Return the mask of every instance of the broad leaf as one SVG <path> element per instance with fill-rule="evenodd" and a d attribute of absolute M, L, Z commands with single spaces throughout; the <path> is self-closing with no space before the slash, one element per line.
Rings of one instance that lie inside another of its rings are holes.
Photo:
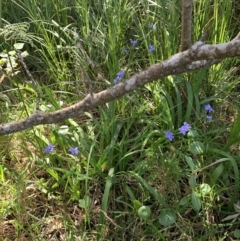
<path fill-rule="evenodd" d="M 240 229 L 236 229 L 234 232 L 234 237 L 236 238 L 240 238 Z"/>
<path fill-rule="evenodd" d="M 190 152 L 195 155 L 198 155 L 204 153 L 205 149 L 205 147 L 203 143 L 198 141 L 196 141 L 190 144 Z"/>
<path fill-rule="evenodd" d="M 194 175 L 190 175 L 189 182 L 190 187 L 193 189 L 195 188 L 197 183 L 196 182 L 196 176 Z"/>
<path fill-rule="evenodd" d="M 141 206 L 143 207 L 139 208 L 138 213 L 139 217 L 143 219 L 147 219 L 151 214 L 151 210 L 149 206 Z"/>
<path fill-rule="evenodd" d="M 159 223 L 164 226 L 168 226 L 176 222 L 176 215 L 174 211 L 170 209 L 163 209 L 158 217 Z"/>
<path fill-rule="evenodd" d="M 193 191 L 192 194 L 192 205 L 195 211 L 198 211 L 196 212 L 200 211 L 201 207 L 201 200 L 199 196 Z"/>
<path fill-rule="evenodd" d="M 15 49 L 20 50 L 24 47 L 24 43 L 15 43 L 14 46 Z"/>
<path fill-rule="evenodd" d="M 84 199 L 80 199 L 79 202 L 79 206 L 82 208 L 86 208 L 90 206 L 91 200 L 89 196 L 85 196 Z"/>

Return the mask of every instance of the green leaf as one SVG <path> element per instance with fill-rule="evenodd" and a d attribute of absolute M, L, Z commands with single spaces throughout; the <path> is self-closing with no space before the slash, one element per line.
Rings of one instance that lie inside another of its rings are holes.
<path fill-rule="evenodd" d="M 179 204 L 180 206 L 184 206 L 188 205 L 190 200 L 189 195 L 184 197 L 180 200 Z"/>
<path fill-rule="evenodd" d="M 153 196 L 156 200 L 158 200 L 166 209 L 168 206 L 168 205 L 165 200 L 165 199 L 162 198 L 158 191 L 151 186 L 148 182 L 144 180 L 141 176 L 134 172 L 130 171 L 129 173 L 134 177 L 141 183 L 142 183 L 143 187 L 144 185 L 145 187 Z"/>
<path fill-rule="evenodd" d="M 110 195 L 110 190 L 112 186 L 114 177 L 115 176 L 114 172 L 114 168 L 111 168 L 108 173 L 108 176 L 106 180 L 104 192 L 102 199 L 101 210 L 102 211 L 99 216 L 99 230 L 101 230 L 101 228 L 105 223 L 105 217 L 104 213 L 107 213 L 108 207 L 108 202 Z"/>
<path fill-rule="evenodd" d="M 149 206 L 143 206 L 138 209 L 138 213 L 139 217 L 143 219 L 147 219 L 151 214 L 151 210 Z"/>
<path fill-rule="evenodd" d="M 0 53 L 0 57 L 3 58 L 8 58 L 8 54 L 6 53 Z"/>
<path fill-rule="evenodd" d="M 6 60 L 7 59 L 0 59 L 0 64 L 1 66 L 5 64 Z"/>
<path fill-rule="evenodd" d="M 178 122 L 178 126 L 180 126 L 183 120 L 182 113 L 183 115 L 182 110 L 182 103 L 181 94 L 182 96 L 181 92 L 175 82 L 173 82 L 173 87 L 174 85 L 176 95 L 177 111 Z M 176 75 L 175 77 L 177 78 Z"/>
<path fill-rule="evenodd" d="M 187 134 L 188 137 L 195 137 L 199 136 L 199 134 L 196 130 L 190 129 Z"/>
<path fill-rule="evenodd" d="M 4 168 L 1 164 L 0 166 L 0 179 L 3 183 L 5 181 Z"/>
<path fill-rule="evenodd" d="M 185 156 L 185 160 L 190 168 L 192 172 L 197 168 L 196 164 L 194 163 L 192 158 L 189 156 Z"/>
<path fill-rule="evenodd" d="M 187 92 L 188 96 L 187 94 L 188 105 L 187 103 L 187 108 L 185 116 L 185 121 L 189 122 L 191 114 L 192 114 L 193 106 L 193 92 L 191 84 L 192 83 L 186 82 Z"/>
<path fill-rule="evenodd" d="M 236 238 L 240 238 L 240 229 L 235 229 L 234 234 L 235 239 Z"/>
<path fill-rule="evenodd" d="M 240 114 L 238 114 L 238 116 L 235 122 L 232 127 L 230 134 L 228 138 L 227 144 L 226 145 L 223 149 L 224 151 L 225 149 L 225 151 L 229 149 L 231 145 L 232 145 L 239 142 L 240 140 L 238 134 L 239 136 L 239 132 L 240 118 Z"/>
<path fill-rule="evenodd" d="M 192 205 L 195 211 L 200 211 L 201 207 L 201 200 L 199 196 L 197 196 L 196 192 L 193 191 L 192 194 Z"/>
<path fill-rule="evenodd" d="M 90 206 L 91 200 L 89 196 L 85 196 L 84 199 L 79 199 L 79 206 L 82 208 L 86 208 Z"/>
<path fill-rule="evenodd" d="M 232 222 L 235 222 L 238 217 L 240 214 L 240 213 L 235 213 L 237 214 L 229 215 L 223 219 L 222 218 L 222 222 L 228 221 L 232 220 Z"/>
<path fill-rule="evenodd" d="M 58 131 L 58 134 L 66 135 L 68 133 L 69 129 L 70 128 L 66 125 L 64 125 L 60 127 Z"/>
<path fill-rule="evenodd" d="M 240 201 L 238 199 L 238 202 L 234 204 L 234 207 L 235 211 L 239 213 L 240 215 Z"/>
<path fill-rule="evenodd" d="M 21 56 L 24 58 L 28 56 L 29 55 L 27 51 L 25 51 L 21 53 Z"/>
<path fill-rule="evenodd" d="M 36 92 L 36 90 L 34 84 L 30 83 L 28 83 L 25 85 L 25 89 L 30 92 L 35 94 Z"/>
<path fill-rule="evenodd" d="M 195 105 L 196 106 L 195 111 L 196 116 L 199 116 L 200 114 L 200 106 L 199 95 L 193 90 L 194 91 L 194 95 Z"/>
<path fill-rule="evenodd" d="M 159 223 L 164 226 L 168 226 L 176 222 L 176 215 L 174 211 L 170 209 L 163 209 L 158 217 Z"/>
<path fill-rule="evenodd" d="M 10 51 L 7 53 L 11 56 L 14 56 L 16 53 L 16 51 L 14 50 Z"/>
<path fill-rule="evenodd" d="M 190 144 L 190 152 L 195 155 L 197 155 L 201 154 L 205 151 L 205 147 L 203 143 L 198 141 L 196 141 Z"/>
<path fill-rule="evenodd" d="M 167 103 L 164 102 L 166 107 L 164 110 L 168 110 L 168 112 L 171 117 L 171 120 L 173 124 L 175 121 L 175 113 L 176 115 L 174 105 L 172 98 L 172 95 L 168 93 L 168 92 L 164 86 L 162 88 L 162 90 L 161 90 L 165 97 L 167 101 Z"/>
<path fill-rule="evenodd" d="M 224 170 L 224 166 L 221 162 L 221 164 L 219 164 L 219 166 L 215 168 L 213 172 L 212 173 L 212 178 L 214 185 L 218 179 L 223 172 Z"/>
<path fill-rule="evenodd" d="M 232 194 L 231 193 L 231 198 L 229 203 L 229 207 L 233 207 L 235 201 L 236 201 L 239 191 L 240 181 L 239 174 L 239 170 L 238 165 L 235 159 L 230 154 L 219 149 L 213 148 L 208 148 L 208 152 L 218 153 L 216 154 L 221 155 L 228 157 L 224 159 L 227 160 L 228 158 L 230 162 L 232 166 L 234 171 L 234 175 L 235 181 L 234 190 Z"/>
<path fill-rule="evenodd" d="M 137 200 L 133 200 L 133 205 L 135 210 L 139 210 L 140 208 L 141 206 L 142 208 L 142 203 L 141 202 Z"/>
<path fill-rule="evenodd" d="M 50 168 L 47 168 L 47 172 L 57 181 L 59 181 L 59 177 L 58 173 L 54 170 Z"/>
<path fill-rule="evenodd" d="M 24 43 L 15 43 L 14 46 L 15 49 L 20 50 L 24 47 Z"/>
<path fill-rule="evenodd" d="M 193 189 L 196 187 L 196 179 L 195 175 L 190 175 L 189 182 L 190 187 Z"/>

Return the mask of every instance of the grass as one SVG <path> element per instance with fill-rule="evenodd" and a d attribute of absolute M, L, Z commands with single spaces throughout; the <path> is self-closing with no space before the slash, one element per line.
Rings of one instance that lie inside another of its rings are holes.
<path fill-rule="evenodd" d="M 171 76 L 147 85 L 138 91 L 63 123 L 37 127 L 9 136 L 0 136 L 0 193 L 0 240 L 189 240 L 239 240 L 239 234 L 239 117 L 239 81 L 236 60 L 229 59 L 210 68 L 178 76 Z M 24 59 L 41 91 L 41 110 L 52 111 L 72 104 L 85 96 L 91 88 L 95 92 L 108 88 L 120 70 L 125 71 L 124 79 L 152 64 L 167 58 L 180 50 L 180 1 L 161 1 L 161 4 L 149 0 L 139 1 L 89 1 L 83 0 L 69 1 L 2 1 L 2 25 L 10 24 L 7 32 L 2 31 L 1 52 L 11 53 L 16 42 L 25 42 L 23 50 L 27 50 L 29 55 Z M 193 40 L 198 40 L 203 30 L 208 30 L 208 43 L 219 43 L 229 41 L 238 30 L 237 4 L 230 1 L 195 1 Z M 37 93 L 24 71 L 18 64 L 11 71 L 21 70 L 19 75 L 9 73 L 0 85 L 3 98 L 1 104 L 2 122 L 23 118 L 34 110 Z M 205 104 L 211 104 L 214 110 L 212 123 L 206 120 Z M 185 121 L 192 126 L 187 135 L 182 135 L 179 130 Z M 48 154 L 43 151 L 50 142 L 54 145 L 54 151 Z M 167 129 L 175 135 L 171 143 L 165 136 Z M 76 155 L 69 154 L 70 147 L 78 147 L 80 153 Z M 155 51 L 149 52 L 149 44 L 154 45 Z M 134 47 L 129 40 L 138 40 Z M 6 66 L 2 64 L 2 72 L 6 71 Z"/>

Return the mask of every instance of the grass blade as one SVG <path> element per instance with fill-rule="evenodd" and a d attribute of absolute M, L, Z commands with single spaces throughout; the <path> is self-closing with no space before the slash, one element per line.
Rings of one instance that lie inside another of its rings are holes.
<path fill-rule="evenodd" d="M 193 92 L 192 88 L 191 83 L 187 82 L 186 84 L 187 90 L 187 99 L 188 105 L 187 103 L 187 108 L 185 116 L 185 121 L 188 122 L 189 122 L 192 112 L 193 106 Z"/>
<path fill-rule="evenodd" d="M 137 179 L 141 184 L 142 182 L 143 187 L 144 185 L 146 189 L 152 194 L 154 198 L 160 202 L 165 208 L 168 208 L 169 207 L 167 203 L 166 202 L 156 190 L 141 177 L 136 173 L 134 172 L 129 171 L 130 175 Z"/>

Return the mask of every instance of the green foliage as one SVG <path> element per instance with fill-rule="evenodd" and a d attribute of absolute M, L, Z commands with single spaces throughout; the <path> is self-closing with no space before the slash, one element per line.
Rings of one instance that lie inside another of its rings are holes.
<path fill-rule="evenodd" d="M 170 209 L 163 209 L 160 214 L 158 218 L 160 224 L 164 226 L 168 226 L 174 224 L 176 221 L 176 215 L 174 211 Z"/>
<path fill-rule="evenodd" d="M 239 178 L 239 100 L 238 92 L 239 78 L 235 68 L 236 60 L 226 60 L 210 68 L 182 75 L 168 77 L 147 85 L 137 92 L 129 94 L 120 100 L 109 103 L 79 117 L 59 124 L 36 127 L 29 131 L 20 133 L 12 139 L 5 137 L 0 139 L 0 168 L 1 192 L 0 217 L 14 227 L 13 236 L 9 237 L 0 230 L 0 236 L 12 240 L 25 236 L 33 240 L 57 239 L 58 234 L 66 240 L 214 240 L 226 237 L 239 238 L 238 222 L 239 212 L 238 208 Z M 127 1 L 88 1 L 84 0 L 44 1 L 31 0 L 19 1 L 12 0 L 2 2 L 3 25 L 0 30 L 1 44 L 1 67 L 5 72 L 6 62 L 12 62 L 11 73 L 18 70 L 16 49 L 29 53 L 24 60 L 41 88 L 41 110 L 47 112 L 61 109 L 83 98 L 89 91 L 90 85 L 94 92 L 110 87 L 117 73 L 124 69 L 126 78 L 152 64 L 165 59 L 179 51 L 180 39 L 180 1 Z M 208 43 L 219 43 L 229 41 L 240 26 L 233 14 L 233 1 L 195 1 L 193 39 L 198 40 L 204 30 L 208 32 Z M 4 99 L 0 110 L 5 113 L 2 121 L 17 120 L 33 112 L 36 92 L 23 70 L 22 75 L 8 76 L 1 85 L 4 95 L 10 96 L 8 101 Z M 210 104 L 214 109 L 211 121 L 206 120 L 205 104 Z M 192 126 L 186 135 L 182 135 L 179 130 L 185 121 Z M 55 147 L 52 153 L 43 153 L 44 149 L 50 142 Z M 170 142 L 165 135 L 166 130 L 173 131 L 174 139 Z M 78 147 L 80 153 L 74 156 L 68 152 L 71 147 Z M 149 44 L 154 45 L 156 51 L 148 52 Z M 134 47 L 129 40 L 138 40 Z M 202 224 L 200 233 L 195 228 Z"/>
<path fill-rule="evenodd" d="M 149 218 L 151 214 L 151 211 L 150 207 L 146 206 L 143 206 L 138 209 L 138 214 L 140 218 L 144 219 L 148 219 Z"/>
<path fill-rule="evenodd" d="M 20 23 L 7 24 L 2 28 L 0 30 L 0 37 L 3 38 L 6 42 L 11 41 L 11 42 L 16 41 L 23 41 L 28 43 L 33 44 L 33 41 L 30 33 L 29 32 L 30 24 L 27 22 L 18 22 Z"/>

